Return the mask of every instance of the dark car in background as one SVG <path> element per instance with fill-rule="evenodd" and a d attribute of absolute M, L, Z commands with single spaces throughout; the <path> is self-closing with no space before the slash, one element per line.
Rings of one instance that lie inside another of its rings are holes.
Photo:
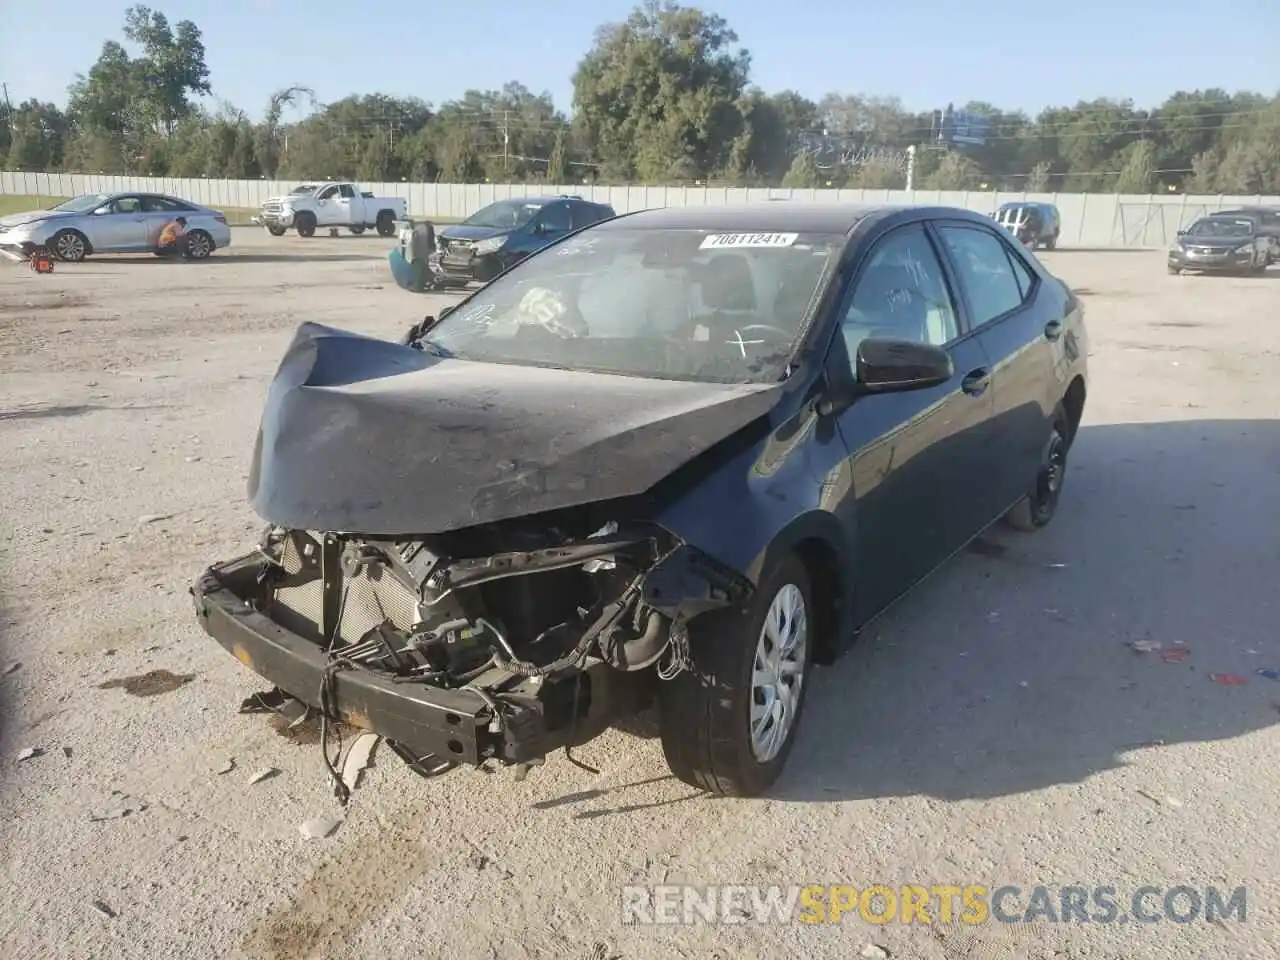
<path fill-rule="evenodd" d="M 1271 246 L 1270 239 L 1257 233 L 1255 221 L 1249 217 L 1215 214 L 1195 221 L 1189 228 L 1179 231 L 1175 243 L 1168 251 L 1167 268 L 1169 274 L 1181 274 L 1188 271 L 1230 273 L 1259 273 L 1265 270 L 1270 262 Z"/>
<path fill-rule="evenodd" d="M 993 219 L 1015 236 L 1019 243 L 1033 250 L 1040 246 L 1050 250 L 1055 249 L 1061 233 L 1061 215 L 1056 205 L 1041 202 L 1017 201 L 1002 204 L 993 215 Z"/>
<path fill-rule="evenodd" d="M 1259 206 L 1248 206 L 1235 209 L 1217 211 L 1214 216 L 1226 216 L 1251 219 L 1255 225 L 1255 232 L 1259 235 L 1267 238 L 1269 245 L 1269 264 L 1280 261 L 1280 208 Z"/>
<path fill-rule="evenodd" d="M 307 322 L 299 328 L 268 391 L 247 485 L 252 507 L 268 524 L 258 548 L 209 568 L 192 587 L 197 617 L 207 634 L 276 688 L 257 699 L 293 716 L 310 708 L 377 733 L 416 771 L 430 775 L 463 764 L 535 765 L 654 702 L 665 756 L 676 777 L 707 791 L 751 797 L 779 777 L 794 742 L 814 663 L 828 663 L 882 612 L 997 519 L 1034 531 L 1054 518 L 1086 397 L 1087 339 L 1080 300 L 989 217 L 957 208 L 760 203 L 647 210 L 599 222 L 535 253 L 395 343 Z"/>
<path fill-rule="evenodd" d="M 525 257 L 581 228 L 616 216 L 611 206 L 587 201 L 575 195 L 553 196 L 513 198 L 497 201 L 481 209 L 459 224 L 449 226 L 438 232 L 440 270 L 445 281 L 462 284 L 472 281 L 487 282 Z"/>

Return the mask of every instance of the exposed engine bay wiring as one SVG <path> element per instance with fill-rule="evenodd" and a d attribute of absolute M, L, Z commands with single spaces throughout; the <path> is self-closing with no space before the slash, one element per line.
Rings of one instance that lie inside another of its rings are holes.
<path fill-rule="evenodd" d="M 345 807 L 351 794 L 341 775 L 343 706 L 337 675 L 356 670 L 398 685 L 411 684 L 476 698 L 476 707 L 438 706 L 439 740 L 421 739 L 416 747 L 387 738 L 388 746 L 420 775 L 431 777 L 456 767 L 461 760 L 476 764 L 496 755 L 516 767 L 518 779 L 546 754 L 536 746 L 541 730 L 554 729 L 568 760 L 590 773 L 600 772 L 572 756 L 581 721 L 604 722 L 622 675 L 648 670 L 664 682 L 691 668 L 687 617 L 741 600 L 737 579 L 657 527 L 610 522 L 586 537 L 557 529 L 480 531 L 478 537 L 399 540 L 266 528 L 255 552 L 264 562 L 255 574 L 260 593 L 254 605 L 293 631 L 312 635 L 325 654 L 316 698 L 322 759 L 334 797 Z"/>

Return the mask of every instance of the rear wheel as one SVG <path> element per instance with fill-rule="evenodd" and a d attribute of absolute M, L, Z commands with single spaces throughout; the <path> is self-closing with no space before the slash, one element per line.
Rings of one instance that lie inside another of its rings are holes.
<path fill-rule="evenodd" d="M 1066 473 L 1068 451 L 1070 444 L 1070 430 L 1064 410 L 1059 406 L 1048 438 L 1042 453 L 1041 462 L 1030 494 L 1006 514 L 1005 520 L 1010 526 L 1023 531 L 1034 531 L 1047 525 L 1055 515 Z"/>
<path fill-rule="evenodd" d="M 394 236 L 395 230 L 395 218 L 393 212 L 389 210 L 381 210 L 377 216 L 376 221 L 376 230 L 379 236 L 386 237 Z"/>
<path fill-rule="evenodd" d="M 183 253 L 184 257 L 191 260 L 202 260 L 208 258 L 214 250 L 214 244 L 210 235 L 202 230 L 196 230 L 188 234 L 186 247 Z"/>
<path fill-rule="evenodd" d="M 88 254 L 88 244 L 86 238 L 76 230 L 66 229 L 57 232 L 51 239 L 49 246 L 59 259 L 68 262 L 81 262 Z"/>
<path fill-rule="evenodd" d="M 791 553 L 768 569 L 746 610 L 717 611 L 689 623 L 690 668 L 658 686 L 659 727 L 665 758 L 675 776 L 695 787 L 722 795 L 750 797 L 766 791 L 780 776 L 796 737 L 812 662 L 814 620 L 809 577 L 800 559 Z"/>
<path fill-rule="evenodd" d="M 317 223 L 315 215 L 308 211 L 302 211 L 297 214 L 295 218 L 295 228 L 299 236 L 304 237 L 312 237 L 315 233 Z"/>

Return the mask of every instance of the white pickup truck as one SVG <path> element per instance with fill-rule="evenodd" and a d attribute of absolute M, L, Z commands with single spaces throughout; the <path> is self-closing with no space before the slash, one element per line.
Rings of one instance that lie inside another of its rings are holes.
<path fill-rule="evenodd" d="M 407 203 L 403 197 L 376 197 L 371 193 L 361 191 L 358 184 L 351 182 L 302 183 L 287 195 L 270 198 L 263 203 L 259 215 L 253 218 L 253 222 L 263 225 L 273 236 L 281 236 L 292 226 L 301 237 L 312 237 L 318 227 L 346 227 L 354 234 L 362 234 L 366 228 L 374 228 L 380 236 L 389 237 L 396 233 L 395 221 L 407 218 Z"/>

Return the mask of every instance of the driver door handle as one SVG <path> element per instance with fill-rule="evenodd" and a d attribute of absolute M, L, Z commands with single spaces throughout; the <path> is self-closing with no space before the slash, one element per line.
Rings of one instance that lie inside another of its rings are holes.
<path fill-rule="evenodd" d="M 1059 339 L 1063 332 L 1063 322 L 1057 318 L 1048 322 L 1044 329 L 1044 334 L 1047 340 L 1051 341 L 1055 341 Z"/>
<path fill-rule="evenodd" d="M 981 396 L 989 386 L 991 377 L 990 372 L 987 368 L 977 368 L 964 377 L 961 382 L 961 389 L 967 394 L 974 396 Z"/>

